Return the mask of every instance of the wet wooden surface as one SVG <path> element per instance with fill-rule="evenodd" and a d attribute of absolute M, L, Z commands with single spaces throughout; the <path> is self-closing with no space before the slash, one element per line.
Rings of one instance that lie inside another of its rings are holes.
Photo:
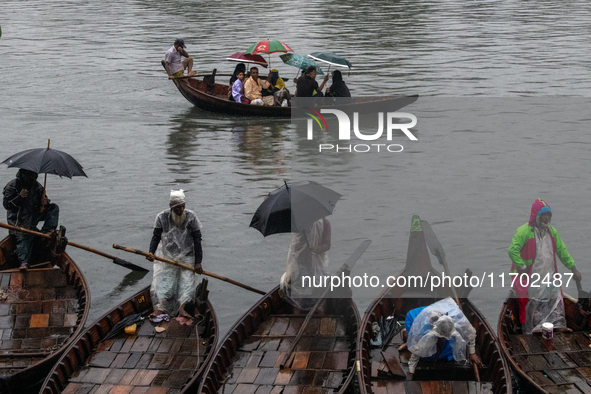
<path fill-rule="evenodd" d="M 591 394 L 591 344 L 587 336 L 582 331 L 568 332 L 555 332 L 551 340 L 544 340 L 540 334 L 527 335 L 515 334 L 506 336 L 506 344 L 514 359 L 524 372 L 536 383 L 549 393 Z"/>
<path fill-rule="evenodd" d="M 153 323 L 145 319 L 140 325 L 137 335 L 128 335 L 124 333 L 100 343 L 93 351 L 85 366 L 71 375 L 63 393 L 89 393 L 176 393 L 192 379 L 206 355 L 207 345 L 207 338 L 203 339 L 204 325 L 182 325 L 172 318 L 170 322 Z M 155 327 L 166 328 L 162 333 L 156 333 Z M 195 331 L 199 330 L 199 339 Z"/>
<path fill-rule="evenodd" d="M 69 339 L 76 329 L 81 311 L 75 287 L 68 284 L 67 275 L 58 267 L 50 268 L 31 269 L 26 272 L 0 272 L 0 288 L 7 297 L 0 301 L 0 371 L 9 372 L 24 368 L 35 362 L 43 359 L 59 349 L 61 345 Z"/>
<path fill-rule="evenodd" d="M 218 394 L 313 394 L 325 394 L 337 392 L 349 374 L 352 362 L 351 357 L 353 345 L 347 335 L 347 318 L 339 315 L 324 315 L 317 313 L 308 324 L 292 355 L 293 361 L 283 369 L 279 369 L 286 354 L 307 315 L 303 314 L 296 315 L 282 314 L 270 315 L 242 345 L 238 351 L 231 368 L 226 375 L 224 382 L 218 390 Z"/>
<path fill-rule="evenodd" d="M 461 369 L 467 374 L 471 372 L 472 367 L 463 363 L 458 363 L 454 361 L 440 361 L 434 365 L 421 360 L 415 371 L 416 380 L 410 381 L 391 372 L 380 348 L 371 349 L 371 382 L 373 394 L 401 394 L 406 393 L 411 394 L 469 394 L 473 393 L 486 394 L 492 394 L 492 386 L 490 382 L 478 383 L 474 381 L 446 380 L 422 380 L 426 377 L 437 372 L 437 370 L 449 370 L 451 375 Z M 384 351 L 385 354 L 398 360 L 403 371 L 408 377 L 408 364 L 411 354 L 408 350 L 399 351 L 398 348 L 403 342 L 401 334 L 397 334 L 392 339 Z"/>

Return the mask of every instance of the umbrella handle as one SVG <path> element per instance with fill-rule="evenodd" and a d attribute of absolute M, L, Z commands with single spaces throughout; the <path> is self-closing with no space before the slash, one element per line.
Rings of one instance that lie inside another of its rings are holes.
<path fill-rule="evenodd" d="M 47 173 L 45 173 L 44 179 L 43 192 L 42 197 L 42 201 L 46 196 L 46 189 Z M 45 208 L 44 204 L 43 206 L 42 204 L 40 208 L 40 213 L 43 213 Z M 47 149 L 51 148 L 50 147 L 50 139 L 48 139 L 48 144 Z"/>

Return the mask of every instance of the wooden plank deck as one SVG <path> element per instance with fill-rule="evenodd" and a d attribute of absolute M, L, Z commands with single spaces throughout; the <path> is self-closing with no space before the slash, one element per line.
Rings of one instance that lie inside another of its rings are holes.
<path fill-rule="evenodd" d="M 283 369 L 279 369 L 283 359 L 305 318 L 305 315 L 271 314 L 242 345 L 232 363 L 233 367 L 227 374 L 224 382 L 218 390 L 218 394 L 304 394 L 332 394 L 337 392 L 348 375 L 350 355 L 353 346 L 346 334 L 346 320 L 344 316 L 334 315 L 315 316 L 309 322 L 293 354 L 293 361 Z"/>
<path fill-rule="evenodd" d="M 178 392 L 194 375 L 205 356 L 207 338 L 203 339 L 204 325 L 191 326 L 181 325 L 175 320 L 155 324 L 145 319 L 135 336 L 128 336 L 123 333 L 98 345 L 84 367 L 72 375 L 63 393 L 79 394 L 88 393 L 126 393 L 161 394 Z M 167 329 L 159 334 L 153 329 L 159 325 Z M 198 340 L 195 326 L 200 331 Z"/>
<path fill-rule="evenodd" d="M 507 341 L 515 359 L 528 376 L 549 393 L 556 393 L 591 394 L 591 352 L 590 341 L 581 331 L 568 333 L 562 332 L 554 333 L 553 339 L 549 340 L 542 339 L 541 335 L 526 335 L 518 334 L 510 335 Z"/>
<path fill-rule="evenodd" d="M 46 268 L 42 269 L 31 269 L 27 272 L 0 272 L 0 288 L 8 297 L 0 302 L 0 372 L 7 372 L 14 371 L 28 366 L 35 362 L 43 359 L 60 348 L 63 343 L 69 339 L 76 329 L 80 307 L 74 285 L 68 285 L 67 275 L 59 268 Z"/>

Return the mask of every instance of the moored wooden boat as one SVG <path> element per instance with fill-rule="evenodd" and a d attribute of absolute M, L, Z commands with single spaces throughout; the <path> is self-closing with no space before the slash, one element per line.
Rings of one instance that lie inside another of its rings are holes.
<path fill-rule="evenodd" d="M 47 242 L 42 239 L 35 239 L 30 269 L 26 272 L 19 271 L 18 262 L 13 254 L 16 245 L 14 237 L 9 236 L 0 242 L 0 393 L 18 393 L 37 392 L 41 383 L 59 357 L 81 331 L 86 321 L 90 306 L 90 296 L 87 284 L 79 268 L 66 252 L 52 258 Z"/>
<path fill-rule="evenodd" d="M 554 332 L 552 340 L 544 340 L 540 334 L 523 335 L 519 322 L 519 311 L 517 299 L 511 293 L 503 305 L 498 322 L 497 332 L 499 336 L 499 342 L 512 368 L 516 371 L 520 386 L 524 388 L 525 392 L 554 393 L 569 393 L 574 394 L 591 393 L 591 346 L 588 334 L 591 330 L 591 324 L 590 313 L 582 309 L 576 301 L 565 295 L 564 300 L 567 325 L 574 332 Z"/>
<path fill-rule="evenodd" d="M 197 107 L 206 111 L 243 116 L 269 117 L 282 118 L 289 118 L 292 116 L 291 107 L 271 106 L 263 106 L 244 104 L 228 100 L 229 85 L 224 84 L 215 83 L 215 69 L 213 74 L 205 76 L 202 81 L 196 78 L 189 78 L 185 77 L 172 80 L 179 91 L 187 100 Z M 377 104 L 387 103 L 389 111 L 395 111 L 415 101 L 419 96 L 394 96 L 390 97 L 356 97 L 351 99 L 351 103 L 347 105 L 355 106 L 355 110 L 369 110 Z"/>
<path fill-rule="evenodd" d="M 372 347 L 371 342 L 374 337 L 373 325 L 382 317 L 392 316 L 403 325 L 407 312 L 415 308 L 429 305 L 441 299 L 452 295 L 450 288 L 443 288 L 436 294 L 429 292 L 430 288 L 416 289 L 393 287 L 385 290 L 367 309 L 360 328 L 357 353 L 358 363 L 358 377 L 361 394 L 386 394 L 409 393 L 417 394 L 446 393 L 490 393 L 499 394 L 512 392 L 510 371 L 504 359 L 494 332 L 486 320 L 467 298 L 460 298 L 462 311 L 476 330 L 476 351 L 485 366 L 479 369 L 481 383 L 477 383 L 473 369 L 469 363 L 460 363 L 453 361 L 433 363 L 423 359 L 419 362 L 412 381 L 402 376 L 396 376 L 384 359 L 381 347 Z M 431 265 L 419 217 L 414 215 L 412 225 L 405 270 L 398 275 L 406 277 L 414 276 L 441 275 Z M 395 359 L 399 364 L 402 371 L 408 376 L 408 361 L 410 357 L 408 350 L 398 351 L 398 347 L 403 343 L 400 332 L 383 349 L 385 355 Z"/>
<path fill-rule="evenodd" d="M 146 316 L 153 311 L 150 295 L 150 286 L 145 288 L 106 314 L 86 329 L 65 351 L 43 383 L 41 393 L 47 394 L 68 393 L 124 393 L 175 393 L 194 392 L 199 382 L 199 376 L 210 361 L 217 343 L 218 333 L 217 319 L 213 308 L 208 300 L 207 280 L 203 280 L 197 290 L 196 307 L 204 318 L 194 325 L 182 325 L 172 318 L 169 322 L 152 323 L 147 318 L 137 322 L 138 329 L 135 335 L 128 335 L 122 329 L 109 339 L 104 339 L 119 322 L 134 315 Z M 164 328 L 163 332 L 157 332 L 156 327 Z"/>
<path fill-rule="evenodd" d="M 306 314 L 293 307 L 282 295 L 277 286 L 252 307 L 230 330 L 217 350 L 212 362 L 204 374 L 198 393 L 209 394 L 280 394 L 308 394 L 343 393 L 348 387 L 354 377 L 355 353 L 355 346 L 359 317 L 356 305 L 350 298 L 336 299 L 329 300 L 330 306 L 325 308 L 326 312 L 317 311 L 306 326 L 293 354 L 293 363 L 280 368 L 286 354 L 306 318 Z"/>

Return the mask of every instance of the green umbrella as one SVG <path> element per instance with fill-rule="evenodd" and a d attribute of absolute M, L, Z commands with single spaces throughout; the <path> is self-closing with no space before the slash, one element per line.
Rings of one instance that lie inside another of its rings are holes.
<path fill-rule="evenodd" d="M 303 55 L 292 53 L 287 53 L 280 56 L 281 60 L 286 64 L 299 68 L 301 70 L 305 70 L 308 66 L 312 66 L 316 68 L 318 75 L 324 75 L 324 74 L 320 67 L 316 63 L 315 61 Z"/>
<path fill-rule="evenodd" d="M 339 56 L 332 52 L 315 52 L 307 56 L 313 59 L 326 63 L 330 65 L 341 67 L 346 67 L 350 69 L 352 68 L 352 64 L 343 57 Z"/>

